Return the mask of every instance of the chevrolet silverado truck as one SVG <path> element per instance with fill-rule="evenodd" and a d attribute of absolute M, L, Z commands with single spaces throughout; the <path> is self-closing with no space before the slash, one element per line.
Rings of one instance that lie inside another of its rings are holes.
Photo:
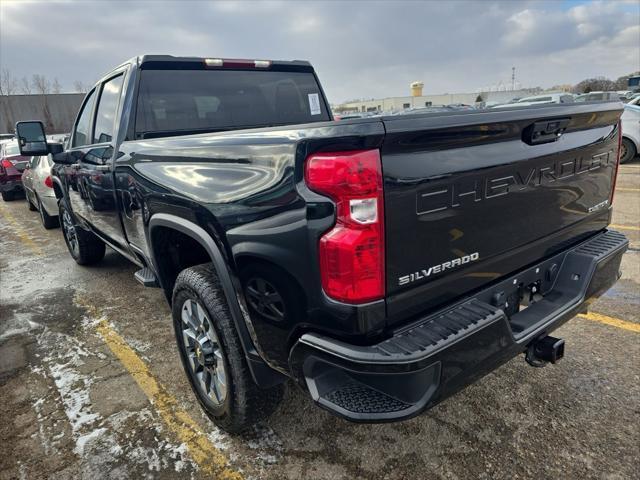
<path fill-rule="evenodd" d="M 65 243 L 78 265 L 96 264 L 104 257 L 107 245 L 140 266 L 134 277 L 144 286 L 161 288 L 171 307 L 177 345 L 186 375 L 200 404 L 215 424 L 235 433 L 275 411 L 287 379 L 293 379 L 319 406 L 352 422 L 400 421 L 421 413 L 521 353 L 533 367 L 557 362 L 564 354 L 564 340 L 549 336 L 615 283 L 628 240 L 609 228 L 621 140 L 621 103 L 566 104 L 355 119 L 335 121 L 312 66 L 308 62 L 141 56 L 122 64 L 102 78 L 87 94 L 66 146 L 47 145 L 41 122 L 19 122 L 16 127 L 22 155 L 54 154 L 53 178 Z"/>

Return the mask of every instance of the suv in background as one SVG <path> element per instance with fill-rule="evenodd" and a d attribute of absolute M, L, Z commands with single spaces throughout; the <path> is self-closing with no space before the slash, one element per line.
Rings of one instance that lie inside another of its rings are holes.
<path fill-rule="evenodd" d="M 23 195 L 22 178 L 21 180 L 22 173 L 31 157 L 21 155 L 19 149 L 17 141 L 11 141 L 0 146 L 0 193 L 4 201 L 10 201 L 14 199 L 16 195 Z"/>

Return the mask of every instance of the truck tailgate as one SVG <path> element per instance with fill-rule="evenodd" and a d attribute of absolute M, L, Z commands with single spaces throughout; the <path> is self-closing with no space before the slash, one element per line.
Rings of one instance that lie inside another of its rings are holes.
<path fill-rule="evenodd" d="M 390 323 L 407 318 L 413 313 L 443 304 L 581 240 L 606 227 L 609 222 L 611 194 L 616 172 L 619 143 L 618 123 L 623 107 L 618 103 L 545 106 L 497 111 L 466 112 L 383 118 L 386 134 L 381 150 L 385 192 L 387 312 Z"/>

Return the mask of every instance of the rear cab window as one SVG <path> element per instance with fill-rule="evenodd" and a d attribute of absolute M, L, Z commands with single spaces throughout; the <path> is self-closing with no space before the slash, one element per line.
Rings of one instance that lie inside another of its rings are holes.
<path fill-rule="evenodd" d="M 110 142 L 112 139 L 116 114 L 124 77 L 124 74 L 120 74 L 104 83 L 98 104 L 96 115 L 93 139 L 93 144 Z"/>
<path fill-rule="evenodd" d="M 142 69 L 140 76 L 135 125 L 135 138 L 153 138 L 174 135 L 319 122 L 331 119 L 315 76 L 312 71 L 289 71 L 246 69 L 240 70 L 218 69 L 188 69 L 184 70 L 158 69 Z"/>

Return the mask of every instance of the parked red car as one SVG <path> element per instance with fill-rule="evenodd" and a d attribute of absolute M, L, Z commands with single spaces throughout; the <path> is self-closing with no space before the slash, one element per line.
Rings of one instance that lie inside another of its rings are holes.
<path fill-rule="evenodd" d="M 22 196 L 24 193 L 21 176 L 30 158 L 30 157 L 20 155 L 19 149 L 17 141 L 5 143 L 0 147 L 0 192 L 3 200 L 8 201 L 12 200 L 18 195 Z"/>

